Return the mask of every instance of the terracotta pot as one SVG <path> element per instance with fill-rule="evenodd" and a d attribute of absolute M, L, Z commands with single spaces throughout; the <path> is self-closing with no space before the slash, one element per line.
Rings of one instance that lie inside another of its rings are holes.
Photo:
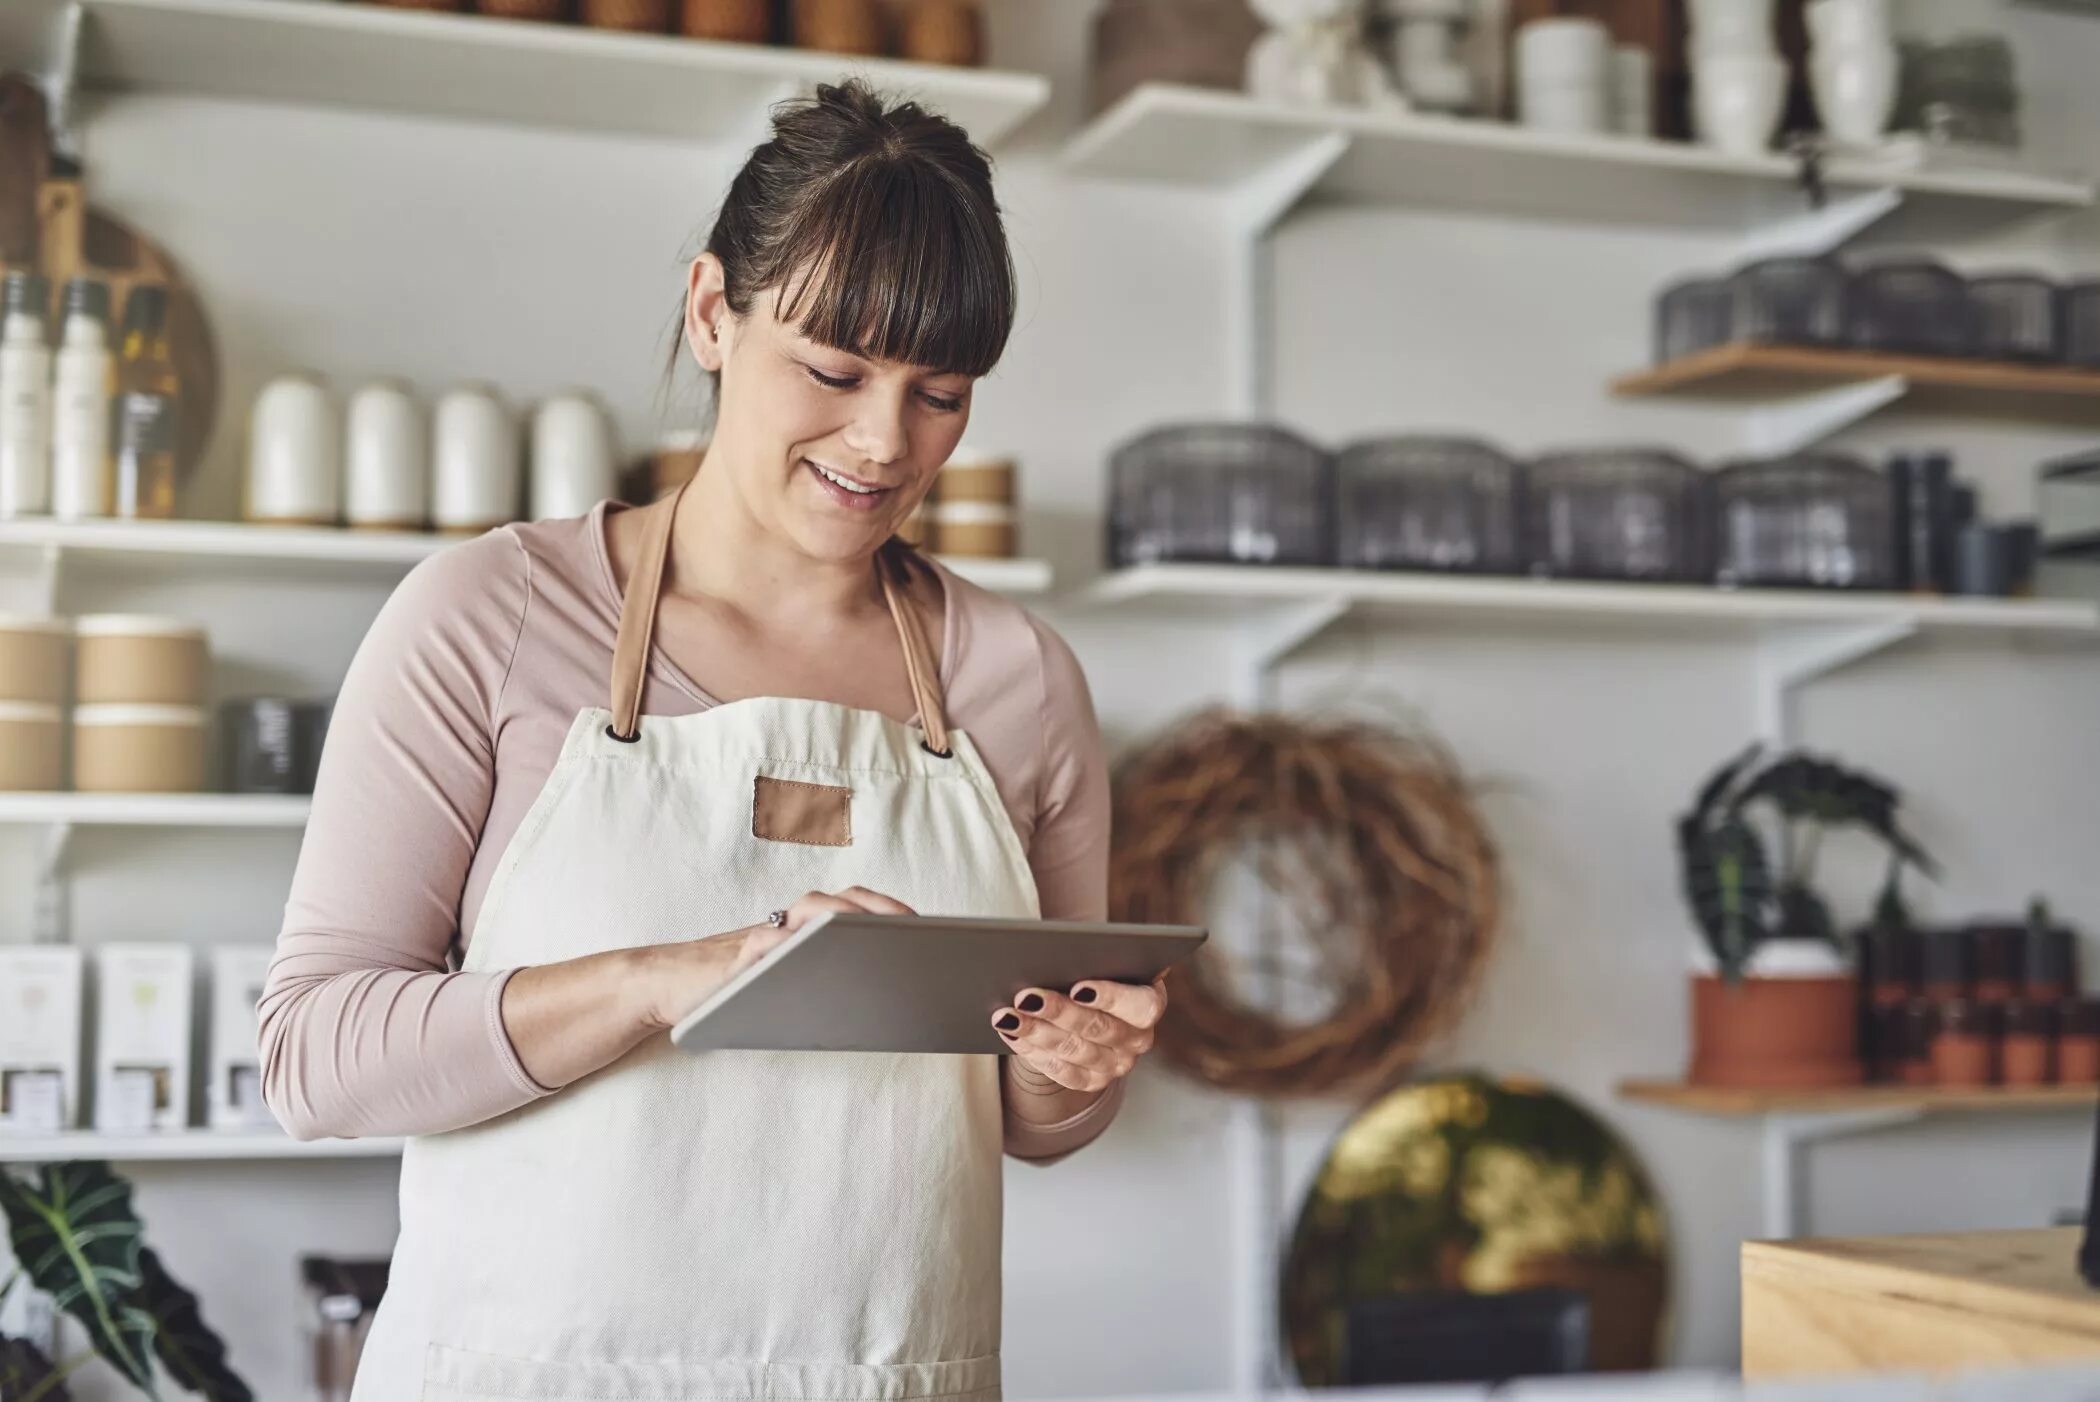
<path fill-rule="evenodd" d="M 593 27 L 634 32 L 661 33 L 669 31 L 671 19 L 671 0 L 581 0 L 581 17 L 584 24 Z"/>
<path fill-rule="evenodd" d="M 567 0 L 476 0 L 476 11 L 485 16 L 542 22 L 561 22 L 565 17 Z"/>
<path fill-rule="evenodd" d="M 767 43 L 772 40 L 772 5 L 769 0 L 682 0 L 680 29 L 687 37 L 730 42 Z"/>
<path fill-rule="evenodd" d="M 1864 1078 L 1857 1048 L 1857 981 L 1851 976 L 1746 978 L 1732 987 L 1715 975 L 1699 975 L 1691 978 L 1692 1062 L 1687 1078 L 1694 1083 L 1752 1088 L 1799 1088 L 1857 1084 Z"/>

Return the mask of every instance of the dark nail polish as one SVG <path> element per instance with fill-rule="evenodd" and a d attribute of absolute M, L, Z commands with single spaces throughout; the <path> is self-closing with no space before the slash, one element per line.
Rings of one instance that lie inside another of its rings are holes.
<path fill-rule="evenodd" d="M 1024 1012 L 1032 1014 L 1040 1011 L 1044 1005 L 1044 1001 L 1040 995 L 1029 993 L 1017 1005 Z"/>
<path fill-rule="evenodd" d="M 1019 1018 L 1010 1013 L 1000 1018 L 995 1024 L 1000 1030 L 1011 1031 L 1018 1029 L 1020 1025 Z"/>
<path fill-rule="evenodd" d="M 1097 991 L 1091 987 L 1083 987 L 1074 994 L 1075 1001 L 1084 1004 L 1090 1004 L 1097 1000 Z"/>

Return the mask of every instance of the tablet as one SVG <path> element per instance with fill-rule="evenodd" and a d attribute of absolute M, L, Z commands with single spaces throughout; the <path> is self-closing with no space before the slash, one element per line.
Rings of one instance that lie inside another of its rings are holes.
<path fill-rule="evenodd" d="M 1028 986 L 1063 992 L 1084 979 L 1147 984 L 1194 952 L 1208 937 L 1199 927 L 1106 923 L 881 915 L 857 913 L 821 913 L 716 992 L 673 1028 L 671 1040 L 686 1051 L 742 1049 L 1002 1054 L 1011 1050 L 990 1023 L 994 1014 Z"/>

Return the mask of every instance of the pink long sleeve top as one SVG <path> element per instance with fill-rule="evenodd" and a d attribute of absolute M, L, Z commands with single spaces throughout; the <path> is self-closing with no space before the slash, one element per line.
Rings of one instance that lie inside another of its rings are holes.
<path fill-rule="evenodd" d="M 606 542 L 607 515 L 624 508 L 602 505 L 586 517 L 507 527 L 444 551 L 416 567 L 388 601 L 356 654 L 338 699 L 275 958 L 259 1011 L 265 1099 L 297 1137 L 428 1134 L 477 1123 L 551 1093 L 528 1074 L 507 1035 L 499 1009 L 508 971 L 462 972 L 457 964 L 502 854 L 549 775 L 577 710 L 605 702 L 620 601 Z M 1109 800 L 1103 747 L 1083 673 L 1063 640 L 1020 607 L 942 569 L 946 606 L 939 670 L 950 723 L 971 734 L 1027 853 L 1045 918 L 1101 919 L 1105 914 Z M 1100 1134 L 1121 1104 L 1122 1081 L 1072 1118 L 1046 1127 L 1006 1115 L 1007 1153 L 1039 1163 L 1063 1157 Z M 667 618 L 660 624 L 643 700 L 644 714 L 683 715 L 706 708 L 705 691 L 677 663 L 705 666 Z"/>

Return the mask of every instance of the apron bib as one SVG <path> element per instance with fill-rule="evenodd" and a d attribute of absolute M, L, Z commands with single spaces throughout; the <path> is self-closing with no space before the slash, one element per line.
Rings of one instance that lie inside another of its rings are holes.
<path fill-rule="evenodd" d="M 408 1140 L 401 1165 L 401 1229 L 388 1288 L 362 1356 L 353 1401 L 683 1402 L 688 1399 L 872 1402 L 999 1397 L 1003 1130 L 1000 1056 L 678 1050 L 662 1035 L 555 1094 L 470 1128 Z M 676 498 L 655 506 L 623 603 L 610 706 L 577 715 L 551 776 L 502 857 L 464 961 L 485 971 L 692 938 L 748 925 L 806 891 L 866 885 L 929 915 L 1037 916 L 1037 891 L 1017 834 L 968 735 L 946 728 L 927 640 L 892 577 L 901 564 L 877 561 L 920 713 L 918 731 L 871 711 L 806 700 L 756 697 L 678 718 L 638 716 Z"/>

